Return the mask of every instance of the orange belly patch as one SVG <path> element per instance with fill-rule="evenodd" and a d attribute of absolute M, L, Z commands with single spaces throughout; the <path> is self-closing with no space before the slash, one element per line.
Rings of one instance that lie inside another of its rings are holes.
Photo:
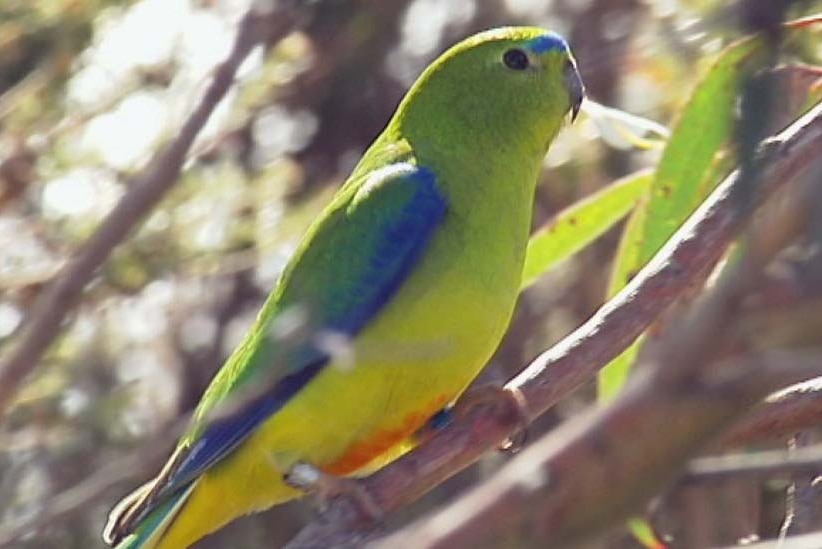
<path fill-rule="evenodd" d="M 380 429 L 372 433 L 366 438 L 356 442 L 350 446 L 342 456 L 323 467 L 324 472 L 337 476 L 343 476 L 353 473 L 367 465 L 393 447 L 407 439 L 422 427 L 433 415 L 441 410 L 450 399 L 446 395 L 441 395 L 430 402 L 420 410 L 407 415 L 400 423 L 398 427 Z"/>

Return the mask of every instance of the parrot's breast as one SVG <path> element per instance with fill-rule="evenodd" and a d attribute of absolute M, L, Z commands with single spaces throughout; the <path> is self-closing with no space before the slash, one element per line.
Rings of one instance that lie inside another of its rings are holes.
<path fill-rule="evenodd" d="M 515 306 L 530 223 L 530 202 L 524 202 L 524 211 L 506 212 L 494 203 L 500 217 L 483 224 L 470 224 L 477 218 L 457 215 L 447 218 L 418 265 L 395 296 L 363 331 L 353 340 L 344 360 L 333 361 L 306 389 L 298 402 L 289 403 L 277 416 L 312 425 L 312 432 L 305 435 L 306 460 L 336 474 L 362 474 L 383 465 L 411 447 L 406 440 L 433 415 L 457 398 L 474 379 L 494 353 L 505 333 Z M 272 440 L 279 437 L 273 424 L 268 431 Z"/>
<path fill-rule="evenodd" d="M 308 462 L 336 475 L 363 475 L 386 464 L 412 447 L 410 437 L 432 417 L 464 391 L 497 349 L 511 319 L 519 289 L 523 261 L 530 225 L 530 200 L 503 200 L 481 205 L 489 210 L 468 215 L 464 212 L 450 212 L 420 260 L 394 296 L 358 335 L 348 342 L 350 349 L 329 364 L 242 444 L 202 476 L 187 505 L 187 516 L 201 516 L 213 526 L 303 495 L 283 482 L 283 476 L 298 461 Z M 195 538 L 201 526 L 182 522 L 174 525 L 167 539 L 184 547 L 187 540 Z"/>

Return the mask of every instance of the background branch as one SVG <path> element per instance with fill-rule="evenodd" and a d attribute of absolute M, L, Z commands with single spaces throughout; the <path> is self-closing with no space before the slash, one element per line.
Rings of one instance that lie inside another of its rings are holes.
<path fill-rule="evenodd" d="M 765 478 L 782 475 L 795 476 L 803 476 L 814 475 L 822 466 L 822 446 L 817 445 L 798 448 L 794 451 L 778 450 L 744 454 L 697 458 L 688 464 L 685 475 L 682 481 L 687 483 L 696 482 L 712 482 L 745 476 L 759 478 Z M 816 357 L 818 361 L 821 357 Z"/>
<path fill-rule="evenodd" d="M 174 139 L 159 152 L 131 181 L 127 192 L 81 249 L 68 261 L 35 304 L 15 345 L 0 363 L 0 416 L 4 413 L 17 389 L 26 376 L 34 370 L 39 360 L 59 334 L 63 322 L 82 296 L 83 289 L 116 247 L 162 198 L 178 178 L 189 149 L 217 105 L 232 85 L 238 68 L 253 48 L 264 41 L 277 39 L 283 36 L 294 26 L 294 14 L 289 9 L 263 9 L 260 1 L 240 21 L 235 42 L 228 57 L 216 70 L 213 78 L 199 103 L 189 116 Z"/>
<path fill-rule="evenodd" d="M 744 417 L 721 438 L 721 445 L 725 447 L 736 447 L 772 439 L 786 439 L 798 432 L 805 429 L 816 427 L 822 422 L 822 378 L 816 378 L 792 386 L 773 394 Z"/>

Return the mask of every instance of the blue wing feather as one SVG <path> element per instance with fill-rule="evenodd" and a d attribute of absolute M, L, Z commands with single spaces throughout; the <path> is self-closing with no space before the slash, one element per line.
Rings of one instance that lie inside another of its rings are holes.
<path fill-rule="evenodd" d="M 171 478 L 164 493 L 173 492 L 194 479 L 242 442 L 249 435 L 264 421 L 279 409 L 317 374 L 327 362 L 327 357 L 305 366 L 282 379 L 267 393 L 251 401 L 241 410 L 227 417 L 217 419 L 210 423 L 201 436 L 191 447 L 187 455 Z"/>
<path fill-rule="evenodd" d="M 350 248 L 330 260 L 305 262 L 309 265 L 304 271 L 296 264 L 281 282 L 288 285 L 290 280 L 307 289 L 294 291 L 291 298 L 287 287 L 282 293 L 284 302 L 305 300 L 321 312 L 317 328 L 355 336 L 392 297 L 413 269 L 445 215 L 447 204 L 438 187 L 435 175 L 430 169 L 403 163 L 391 166 L 371 175 L 346 206 L 345 220 L 338 223 L 324 235 L 329 247 L 346 245 Z M 159 494 L 169 495 L 189 483 L 231 451 L 315 377 L 329 361 L 328 355 L 308 340 L 290 354 L 288 373 L 279 379 L 268 391 L 229 416 L 207 424 Z M 252 345 L 247 359 L 259 361 L 272 360 L 273 353 L 268 345 Z M 306 250 L 320 254 L 324 252 L 314 239 Z M 335 264 L 338 257 L 353 264 L 356 275 L 350 276 L 351 264 Z M 339 276 L 341 268 L 347 270 L 346 276 Z M 312 285 L 305 281 L 313 277 Z"/>

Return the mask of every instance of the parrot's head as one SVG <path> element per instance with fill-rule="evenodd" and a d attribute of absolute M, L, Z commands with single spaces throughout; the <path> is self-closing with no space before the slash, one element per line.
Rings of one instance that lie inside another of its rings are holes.
<path fill-rule="evenodd" d="M 510 27 L 490 30 L 473 36 L 452 47 L 426 69 L 409 92 L 398 112 L 398 117 L 406 122 L 405 127 L 413 135 L 415 125 L 430 135 L 432 126 L 436 127 L 435 134 L 447 139 L 452 145 L 478 138 L 496 146 L 506 142 L 531 144 L 528 148 L 543 153 L 566 119 L 575 119 L 585 94 L 575 60 L 566 41 L 556 33 L 533 27 Z"/>

